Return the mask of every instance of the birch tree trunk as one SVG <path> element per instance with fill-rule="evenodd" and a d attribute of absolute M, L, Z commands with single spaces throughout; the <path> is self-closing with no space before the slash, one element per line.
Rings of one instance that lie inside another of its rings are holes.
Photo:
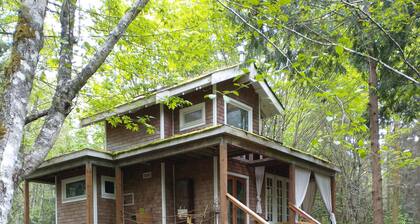
<path fill-rule="evenodd" d="M 373 224 L 383 224 L 384 222 L 383 204 L 382 197 L 382 178 L 379 149 L 380 151 L 379 140 L 379 125 L 378 106 L 377 83 L 378 85 L 377 70 L 377 62 L 369 59 L 369 112 L 370 130 L 371 152 L 372 185 L 373 214 Z"/>
<path fill-rule="evenodd" d="M 43 45 L 43 29 L 47 0 L 39 0 L 35 1 L 27 0 L 21 2 L 17 25 L 13 37 L 13 43 L 10 62 L 7 67 L 4 74 L 4 79 L 6 83 L 0 115 L 0 183 L 0 223 L 7 223 L 8 214 L 11 208 L 14 192 L 17 186 L 19 177 L 17 175 L 18 171 L 21 166 L 21 161 L 18 159 L 22 141 L 28 103 L 32 87 L 33 80 L 38 61 L 40 51 Z"/>
<path fill-rule="evenodd" d="M 73 108 L 73 101 L 91 76 L 98 70 L 128 27 L 146 5 L 149 0 L 136 0 L 133 5 L 125 14 L 83 69 L 72 78 L 72 64 L 74 40 L 73 36 L 74 14 L 76 0 L 63 0 L 60 16 L 60 22 L 62 27 L 59 66 L 57 73 L 57 84 L 50 108 L 33 115 L 28 116 L 27 109 L 30 98 L 34 76 L 38 61 L 40 51 L 43 45 L 43 26 L 47 4 L 47 0 L 22 0 L 18 23 L 14 34 L 13 45 L 10 63 L 4 75 L 8 82 L 6 86 L 1 107 L 0 120 L 0 224 L 7 223 L 9 213 L 11 209 L 14 192 L 22 178 L 35 170 L 42 162 L 54 144 L 59 134 L 64 121 Z M 31 153 L 24 154 L 22 148 L 24 125 L 45 115 L 45 119 L 34 144 L 31 148 Z"/>

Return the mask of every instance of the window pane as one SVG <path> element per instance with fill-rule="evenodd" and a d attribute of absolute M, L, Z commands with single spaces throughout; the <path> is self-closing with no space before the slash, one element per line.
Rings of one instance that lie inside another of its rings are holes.
<path fill-rule="evenodd" d="M 81 196 L 85 195 L 85 182 L 84 180 L 80 180 L 75 182 L 69 183 L 66 184 L 66 198 L 77 197 L 77 196 Z"/>
<path fill-rule="evenodd" d="M 235 106 L 231 104 L 227 104 L 227 124 L 246 130 L 248 130 L 248 111 L 241 108 Z"/>
<path fill-rule="evenodd" d="M 110 194 L 114 194 L 114 182 L 110 181 L 105 181 L 105 185 L 104 183 L 105 189 L 105 193 Z"/>
<path fill-rule="evenodd" d="M 184 114 L 184 123 L 191 123 L 199 121 L 202 119 L 202 109 L 201 109 L 187 113 Z"/>

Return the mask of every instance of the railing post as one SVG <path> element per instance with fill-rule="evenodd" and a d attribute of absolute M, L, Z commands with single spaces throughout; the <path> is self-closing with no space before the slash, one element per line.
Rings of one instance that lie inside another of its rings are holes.
<path fill-rule="evenodd" d="M 30 213 L 29 202 L 30 204 L 29 195 L 29 182 L 30 181 L 26 180 L 24 182 L 24 224 L 30 224 Z"/>
<path fill-rule="evenodd" d="M 289 167 L 289 196 L 288 194 L 289 199 L 289 203 L 292 203 L 290 204 L 295 205 L 296 201 L 295 200 L 295 166 L 294 164 L 290 164 Z M 289 212 L 288 223 L 290 224 L 294 224 L 295 222 L 295 212 L 291 209 L 289 207 Z"/>
<path fill-rule="evenodd" d="M 220 178 L 219 185 L 219 190 L 220 194 L 219 198 L 220 204 L 220 224 L 227 224 L 228 222 L 227 190 L 227 175 L 228 157 L 227 146 L 226 142 L 222 140 L 222 141 L 219 146 L 219 180 Z"/>
<path fill-rule="evenodd" d="M 93 224 L 93 173 L 92 164 L 91 162 L 87 162 L 85 165 L 85 175 L 86 195 L 86 224 Z"/>
<path fill-rule="evenodd" d="M 117 166 L 116 168 L 115 166 L 115 198 L 116 224 L 122 224 L 123 222 L 123 202 L 122 177 L 122 171 L 121 167 Z"/>

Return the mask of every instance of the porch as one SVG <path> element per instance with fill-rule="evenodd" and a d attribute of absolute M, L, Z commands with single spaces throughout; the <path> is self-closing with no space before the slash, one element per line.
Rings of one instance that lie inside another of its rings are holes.
<path fill-rule="evenodd" d="M 298 208 L 312 189 L 315 181 L 323 185 L 328 182 L 330 186 L 324 186 L 320 191 L 329 191 L 330 211 L 335 212 L 335 190 L 334 175 L 337 170 L 327 162 L 298 151 L 284 147 L 279 143 L 229 126 L 219 126 L 195 133 L 138 147 L 122 152 L 111 154 L 89 150 L 82 151 L 47 161 L 25 181 L 25 202 L 29 200 L 28 186 L 30 181 L 55 184 L 57 196 L 57 223 L 160 223 L 164 224 L 169 223 L 295 223 L 295 212 L 310 223 L 317 223 L 310 216 Z M 69 202 L 64 202 L 66 190 L 63 186 L 64 180 L 84 175 L 85 197 L 80 200 Z M 106 197 L 106 180 L 114 183 L 112 192 L 115 196 Z M 25 203 L 25 224 L 29 224 L 29 205 Z M 70 215 L 65 212 L 71 210 Z"/>

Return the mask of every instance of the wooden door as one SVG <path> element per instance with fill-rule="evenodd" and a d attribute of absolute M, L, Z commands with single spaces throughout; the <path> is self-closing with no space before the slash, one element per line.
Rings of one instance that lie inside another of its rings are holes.
<path fill-rule="evenodd" d="M 244 204 L 246 204 L 247 191 L 246 186 L 246 180 L 243 178 L 238 177 L 234 176 L 228 176 L 228 193 L 230 194 L 240 201 Z M 228 218 L 229 224 L 246 224 L 246 214 L 241 210 L 235 206 L 231 203 L 229 203 Z"/>

